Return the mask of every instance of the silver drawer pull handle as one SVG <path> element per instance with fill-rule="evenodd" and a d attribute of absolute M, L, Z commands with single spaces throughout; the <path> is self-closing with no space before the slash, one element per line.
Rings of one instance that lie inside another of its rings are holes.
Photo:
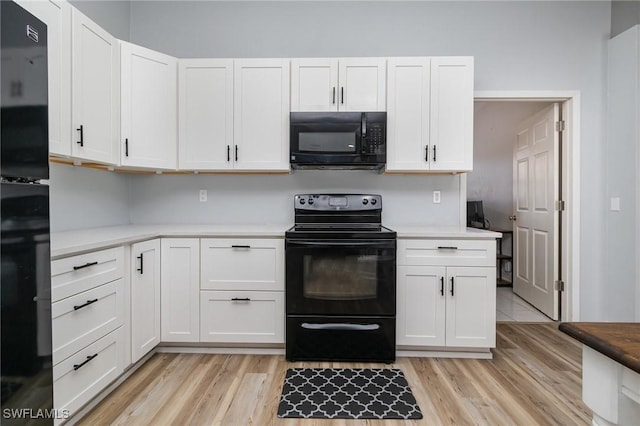
<path fill-rule="evenodd" d="M 360 331 L 372 331 L 380 329 L 380 325 L 376 324 L 359 324 L 337 323 L 302 323 L 301 326 L 302 328 L 312 330 L 337 330 Z"/>
<path fill-rule="evenodd" d="M 252 247 L 249 245 L 232 245 L 231 248 L 238 249 L 249 249 Z"/>
<path fill-rule="evenodd" d="M 458 248 L 459 247 L 453 246 L 437 246 L 438 250 L 457 250 Z"/>
<path fill-rule="evenodd" d="M 234 297 L 236 298 L 232 298 L 231 301 L 236 302 L 249 302 L 252 300 L 249 298 L 240 298 Z"/>

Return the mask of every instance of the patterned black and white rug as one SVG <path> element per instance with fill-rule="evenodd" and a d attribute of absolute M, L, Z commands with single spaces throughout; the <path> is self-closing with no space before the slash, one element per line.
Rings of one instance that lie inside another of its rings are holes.
<path fill-rule="evenodd" d="M 300 368 L 287 370 L 277 416 L 283 418 L 320 418 L 361 419 L 422 419 L 422 414 L 411 391 L 402 371 L 398 369 L 324 369 Z"/>

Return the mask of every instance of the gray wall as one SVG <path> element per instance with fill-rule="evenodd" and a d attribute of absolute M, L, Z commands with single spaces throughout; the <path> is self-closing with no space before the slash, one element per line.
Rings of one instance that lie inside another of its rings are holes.
<path fill-rule="evenodd" d="M 129 223 L 129 175 L 86 168 L 55 164 L 50 164 L 50 196 L 51 228 L 53 232 Z"/>
<path fill-rule="evenodd" d="M 611 24 L 611 5 L 609 1 L 527 2 L 397 2 L 241 2 L 135 1 L 130 4 L 130 16 L 126 16 L 126 5 L 113 6 L 118 11 L 102 20 L 103 11 L 80 2 L 75 4 L 108 29 L 127 32 L 114 27 L 130 19 L 129 41 L 179 57 L 252 57 L 474 55 L 476 62 L 475 90 L 578 90 L 581 94 L 581 166 L 582 206 L 581 313 L 584 320 L 607 319 L 607 310 L 600 297 L 604 273 L 602 255 L 592 247 L 604 247 L 604 166 L 603 153 L 606 76 L 606 46 Z M 178 199 L 188 199 L 203 185 L 219 188 L 220 193 L 233 194 L 235 206 L 247 205 L 262 193 L 287 187 L 286 199 L 292 193 L 321 187 L 372 188 L 360 174 L 339 174 L 339 182 L 331 175 L 308 179 L 293 175 L 274 178 L 251 176 L 234 179 L 218 176 L 179 177 L 131 176 L 130 209 L 132 222 L 167 219 L 174 221 L 200 221 L 209 217 L 192 205 L 172 202 Z M 404 194 L 393 203 L 385 202 L 385 212 L 395 208 L 391 204 L 411 206 L 432 187 L 455 188 L 459 178 L 452 176 L 408 176 Z M 441 215 L 440 206 L 424 203 L 416 214 L 425 218 L 456 215 L 456 203 L 446 204 L 447 213 Z M 274 216 L 290 217 L 290 208 L 280 198 L 264 209 Z M 372 182 L 384 192 L 393 187 L 392 177 L 374 175 Z M 257 213 L 248 210 L 233 216 L 239 221 L 243 214 L 250 221 Z M 217 204 L 211 201 L 206 208 L 213 209 Z M 88 8 L 94 8 L 97 15 L 92 16 Z M 147 197 L 149 193 L 158 194 L 159 198 Z M 117 14 L 123 21 L 111 19 Z"/>
<path fill-rule="evenodd" d="M 633 27 L 610 41 L 609 58 L 608 137 L 606 143 L 606 202 L 609 204 L 611 198 L 620 198 L 620 211 L 613 211 L 607 204 L 606 221 L 606 241 L 604 253 L 605 271 L 604 289 L 602 299 L 607 306 L 614 307 L 607 318 L 614 321 L 633 321 L 635 312 L 640 290 L 640 267 L 636 266 L 637 253 L 636 238 L 640 237 L 638 230 L 640 223 L 637 209 L 640 189 L 637 185 L 640 161 L 639 153 L 640 87 L 640 60 L 639 49 L 640 27 Z"/>
<path fill-rule="evenodd" d="M 387 176 L 368 171 L 297 171 L 290 175 L 223 175 L 139 176 L 132 179 L 131 219 L 133 223 L 255 223 L 293 223 L 293 195 L 302 192 L 345 192 L 382 194 L 383 199 L 383 222 L 391 227 L 395 224 L 421 224 L 455 226 L 459 225 L 459 179 L 448 176 L 417 177 L 413 176 Z M 432 190 L 441 190 L 441 204 L 432 204 Z M 205 203 L 199 202 L 199 189 L 207 189 L 209 200 Z"/>
<path fill-rule="evenodd" d="M 130 18 L 130 1 L 114 0 L 69 0 L 69 2 L 80 11 L 93 20 L 118 39 L 129 40 L 131 23 Z"/>
<path fill-rule="evenodd" d="M 640 24 L 640 1 L 636 0 L 626 0 L 624 1 L 612 1 L 611 18 L 611 37 L 614 37 L 635 25 Z"/>

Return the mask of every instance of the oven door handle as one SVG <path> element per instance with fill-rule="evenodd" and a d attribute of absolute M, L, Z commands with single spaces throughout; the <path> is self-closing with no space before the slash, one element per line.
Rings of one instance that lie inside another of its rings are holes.
<path fill-rule="evenodd" d="M 305 323 L 300 324 L 302 328 L 310 330 L 336 330 L 359 331 L 374 331 L 380 329 L 380 325 L 376 324 L 361 324 L 339 323 Z"/>
<path fill-rule="evenodd" d="M 308 241 L 300 241 L 286 240 L 286 247 L 303 247 L 324 248 L 347 247 L 345 248 L 353 247 L 360 248 L 364 247 L 371 248 L 396 248 L 396 240 L 385 240 L 381 241 L 377 240 L 373 240 L 358 242 L 339 240 Z"/>

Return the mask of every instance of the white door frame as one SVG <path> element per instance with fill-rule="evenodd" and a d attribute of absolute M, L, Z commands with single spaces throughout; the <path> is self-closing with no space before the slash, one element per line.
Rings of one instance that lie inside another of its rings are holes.
<path fill-rule="evenodd" d="M 562 243 L 561 252 L 562 259 L 561 268 L 561 278 L 565 285 L 565 290 L 561 298 L 561 321 L 580 321 L 580 197 L 581 191 L 580 168 L 580 91 L 550 91 L 475 91 L 475 101 L 524 101 L 557 102 L 561 103 L 562 118 L 566 124 L 562 139 L 562 172 L 562 198 L 565 202 L 565 210 L 561 216 L 561 239 Z M 466 227 L 466 200 L 467 176 L 464 172 L 460 177 L 460 223 L 462 227 Z"/>

